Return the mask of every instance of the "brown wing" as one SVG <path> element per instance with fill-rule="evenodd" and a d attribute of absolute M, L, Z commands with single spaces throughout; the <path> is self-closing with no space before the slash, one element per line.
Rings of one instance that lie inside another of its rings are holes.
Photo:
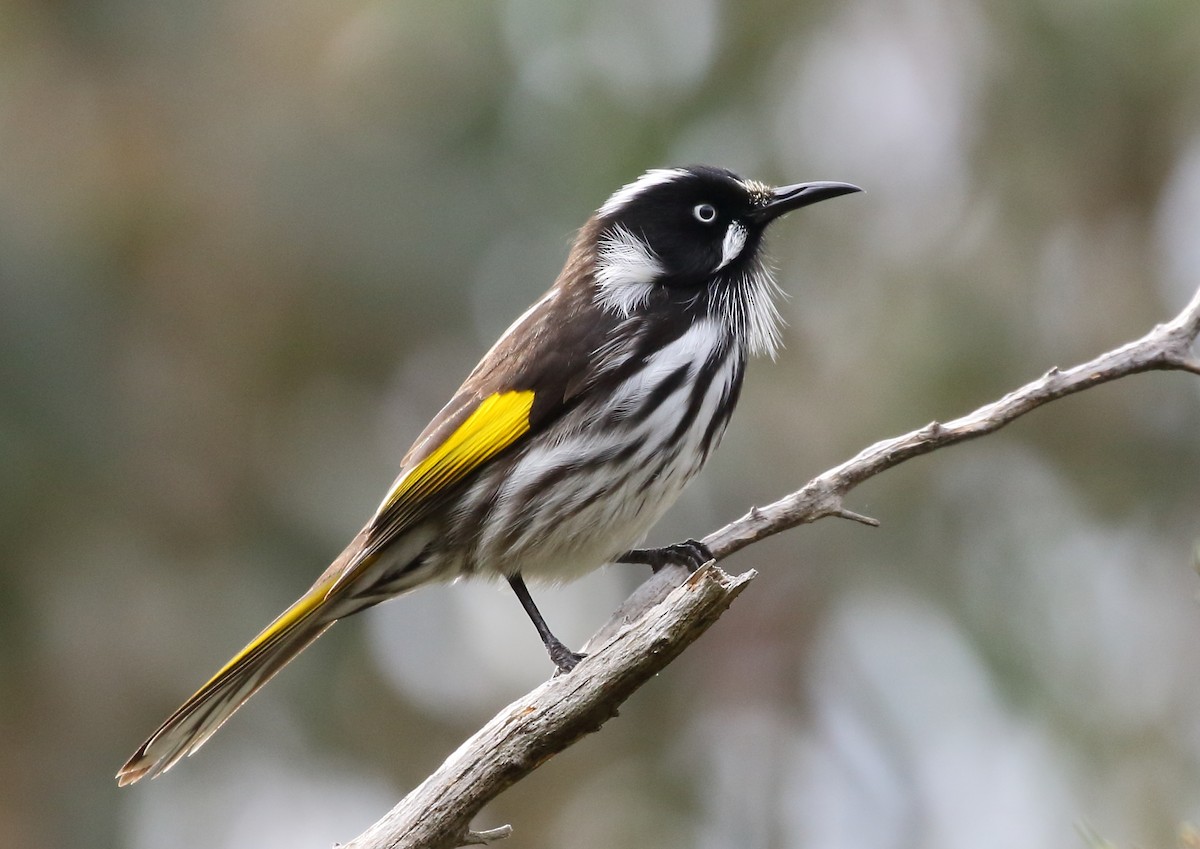
<path fill-rule="evenodd" d="M 595 354 L 613 334 L 617 322 L 592 302 L 591 287 L 564 279 L 574 270 L 570 262 L 558 284 L 509 328 L 420 435 L 402 461 L 401 472 L 366 529 L 365 555 L 380 549 L 421 518 L 440 507 L 480 465 L 504 452 L 512 451 L 553 424 L 594 385 Z M 516 426 L 508 427 L 496 418 L 517 412 L 517 397 L 529 403 Z"/>

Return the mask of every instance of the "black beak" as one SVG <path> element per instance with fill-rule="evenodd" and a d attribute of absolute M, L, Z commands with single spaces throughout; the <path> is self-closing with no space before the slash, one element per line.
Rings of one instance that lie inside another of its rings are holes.
<path fill-rule="evenodd" d="M 758 208 L 749 217 L 755 222 L 764 225 L 785 214 L 796 209 L 843 195 L 863 191 L 853 184 L 838 182 L 810 182 L 780 187 L 772 190 L 771 196 L 765 205 Z"/>

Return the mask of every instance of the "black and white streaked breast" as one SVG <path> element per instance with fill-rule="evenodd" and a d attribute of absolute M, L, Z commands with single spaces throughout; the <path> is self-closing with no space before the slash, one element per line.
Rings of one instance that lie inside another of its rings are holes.
<path fill-rule="evenodd" d="M 490 515 L 471 559 L 475 565 L 510 564 L 531 579 L 571 580 L 637 545 L 700 469 L 720 441 L 738 398 L 746 357 L 719 323 L 705 318 L 687 326 L 673 338 L 645 353 L 632 371 L 614 360 L 612 372 L 626 375 L 602 392 L 590 394 L 576 415 L 565 417 L 548 434 L 519 453 L 495 481 L 476 483 L 480 499 L 490 503 Z"/>

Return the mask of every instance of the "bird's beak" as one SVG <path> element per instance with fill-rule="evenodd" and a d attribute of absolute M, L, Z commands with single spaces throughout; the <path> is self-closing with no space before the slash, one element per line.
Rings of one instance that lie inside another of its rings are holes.
<path fill-rule="evenodd" d="M 796 184 L 773 189 L 767 203 L 754 211 L 750 217 L 757 223 L 765 224 L 793 210 L 839 196 L 862 191 L 859 187 L 848 183 L 823 181 Z"/>

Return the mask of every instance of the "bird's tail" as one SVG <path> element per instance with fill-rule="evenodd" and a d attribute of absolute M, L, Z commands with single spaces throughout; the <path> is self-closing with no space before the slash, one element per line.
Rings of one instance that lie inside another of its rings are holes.
<path fill-rule="evenodd" d="M 116 776 L 120 785 L 130 784 L 146 776 L 154 777 L 168 770 L 183 757 L 194 753 L 249 698 L 292 659 L 324 632 L 338 617 L 331 614 L 327 587 L 319 583 L 283 613 L 233 658 L 163 723 L 138 749 Z"/>

